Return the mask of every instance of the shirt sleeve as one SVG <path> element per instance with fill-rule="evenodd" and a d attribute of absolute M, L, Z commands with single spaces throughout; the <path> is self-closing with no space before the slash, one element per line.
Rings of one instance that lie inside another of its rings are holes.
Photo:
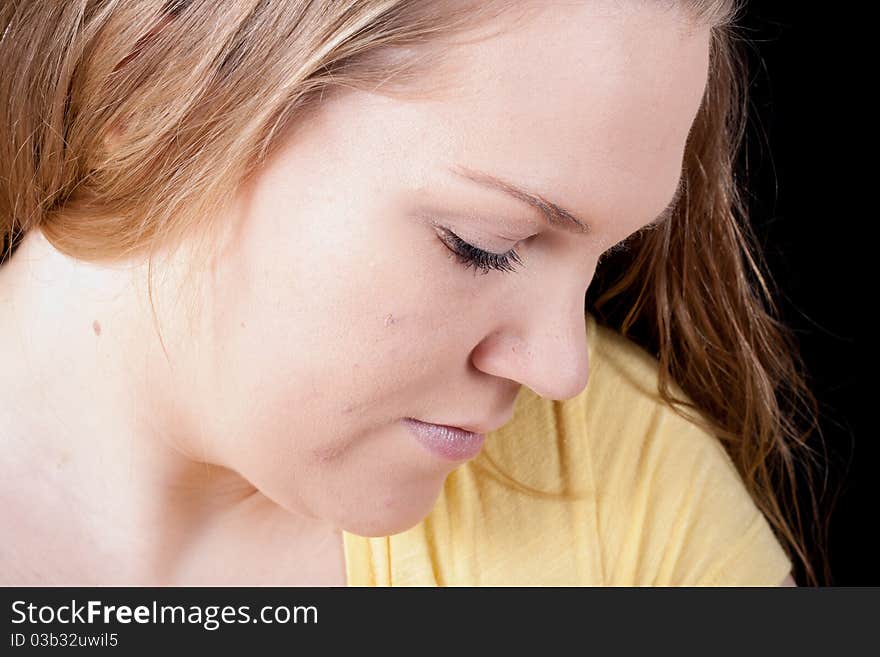
<path fill-rule="evenodd" d="M 630 453 L 626 461 L 630 466 L 618 464 L 617 473 L 626 473 L 603 493 L 603 513 L 608 529 L 605 535 L 613 545 L 606 547 L 612 584 L 646 586 L 778 586 L 791 570 L 791 562 L 767 520 L 752 499 L 734 464 L 717 437 L 665 407 L 655 413 L 642 440 L 636 440 L 636 453 Z"/>
<path fill-rule="evenodd" d="M 704 434 L 702 448 L 697 450 L 698 461 L 694 463 L 695 477 L 682 493 L 682 512 L 691 531 L 671 535 L 668 549 L 679 555 L 669 583 L 676 585 L 713 586 L 778 586 L 791 570 L 792 564 L 776 537 L 767 519 L 753 501 L 731 459 L 715 436 Z M 703 433 L 695 427 L 696 433 Z"/>

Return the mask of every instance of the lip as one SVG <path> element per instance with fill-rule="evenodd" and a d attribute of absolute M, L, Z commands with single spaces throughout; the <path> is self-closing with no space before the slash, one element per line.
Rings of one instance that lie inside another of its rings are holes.
<path fill-rule="evenodd" d="M 434 455 L 450 461 L 465 461 L 475 457 L 480 451 L 485 440 L 485 434 L 467 431 L 458 427 L 428 423 L 412 418 L 404 418 L 403 421 L 420 444 Z"/>

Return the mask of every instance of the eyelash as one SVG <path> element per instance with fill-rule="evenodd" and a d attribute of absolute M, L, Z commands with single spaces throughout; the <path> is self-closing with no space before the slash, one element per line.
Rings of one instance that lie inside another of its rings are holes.
<path fill-rule="evenodd" d="M 446 228 L 441 228 L 445 234 L 449 236 L 451 243 L 444 241 L 451 252 L 466 269 L 473 265 L 475 276 L 477 269 L 481 269 L 485 275 L 491 270 L 510 272 L 516 271 L 514 264 L 523 265 L 522 261 L 515 250 L 511 250 L 503 254 L 489 253 L 466 242 Z"/>

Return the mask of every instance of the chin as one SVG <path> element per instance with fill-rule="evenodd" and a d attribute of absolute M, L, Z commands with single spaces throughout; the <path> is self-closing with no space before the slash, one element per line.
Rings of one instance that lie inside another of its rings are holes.
<path fill-rule="evenodd" d="M 429 515 L 439 495 L 440 488 L 433 488 L 408 495 L 402 493 L 374 498 L 376 502 L 368 508 L 356 508 L 357 516 L 341 518 L 337 525 L 349 533 L 365 537 L 382 537 L 404 532 L 416 526 Z"/>

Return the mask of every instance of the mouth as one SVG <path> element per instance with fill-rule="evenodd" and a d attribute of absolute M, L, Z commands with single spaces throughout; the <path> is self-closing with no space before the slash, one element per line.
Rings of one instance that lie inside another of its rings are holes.
<path fill-rule="evenodd" d="M 422 422 L 413 418 L 404 418 L 404 422 L 419 443 L 431 453 L 446 460 L 460 462 L 468 460 L 476 456 L 480 451 L 485 440 L 485 434 L 468 431 L 459 427 Z"/>

